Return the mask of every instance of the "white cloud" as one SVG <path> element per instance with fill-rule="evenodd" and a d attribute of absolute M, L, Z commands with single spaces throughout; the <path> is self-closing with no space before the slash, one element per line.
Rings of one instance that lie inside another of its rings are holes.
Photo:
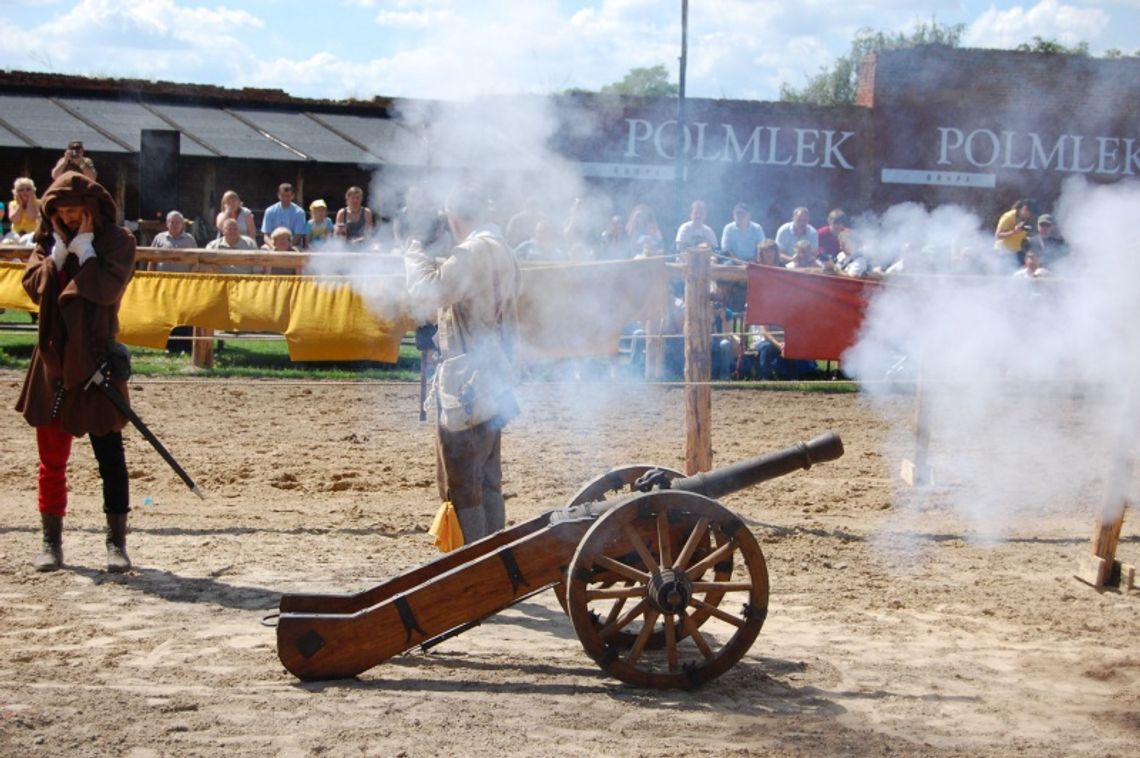
<path fill-rule="evenodd" d="M 454 21 L 455 17 L 452 11 L 444 9 L 434 10 L 383 10 L 374 19 L 379 26 L 399 29 L 426 29 Z"/>
<path fill-rule="evenodd" d="M 1109 25 L 1109 15 L 1100 8 L 1066 5 L 1056 0 L 1042 0 L 1037 5 L 1027 8 L 1019 6 L 1000 11 L 992 6 L 969 24 L 963 39 L 965 45 L 973 47 L 1012 48 L 1023 42 L 1030 42 L 1035 36 L 1045 39 L 1054 39 L 1066 45 L 1073 45 L 1081 42 L 1096 43 Z"/>

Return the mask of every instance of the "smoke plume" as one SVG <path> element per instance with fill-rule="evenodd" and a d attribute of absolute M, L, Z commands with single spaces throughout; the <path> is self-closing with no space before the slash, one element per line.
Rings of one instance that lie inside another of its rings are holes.
<path fill-rule="evenodd" d="M 901 382 L 919 381 L 922 410 L 931 435 L 928 459 L 936 484 L 918 497 L 941 497 L 972 524 L 981 539 L 996 538 L 1016 524 L 1032 529 L 1032 515 L 1048 511 L 1097 512 L 1103 503 L 1116 503 L 1132 489 L 1132 481 L 1104 482 L 1119 455 L 1130 461 L 1140 414 L 1136 385 L 1140 343 L 1135 327 L 1140 313 L 1140 290 L 1132 275 L 1139 252 L 1127 221 L 1140 205 L 1140 186 L 1093 186 L 1076 177 L 1066 183 L 1054 215 L 1072 250 L 1044 280 L 1017 279 L 1002 271 L 1001 255 L 993 250 L 993 231 L 980 230 L 979 220 L 958 208 L 941 208 L 929 214 L 913 205 L 890 209 L 867 235 L 874 249 L 906 250 L 906 269 L 933 275 L 892 279 L 870 305 L 859 340 L 844 357 L 844 369 L 860 381 L 871 402 L 888 414 L 889 398 L 897 396 Z M 909 458 L 915 449 L 914 427 L 895 412 L 893 448 Z M 960 275 L 964 261 L 977 256 L 989 263 L 990 276 Z"/>

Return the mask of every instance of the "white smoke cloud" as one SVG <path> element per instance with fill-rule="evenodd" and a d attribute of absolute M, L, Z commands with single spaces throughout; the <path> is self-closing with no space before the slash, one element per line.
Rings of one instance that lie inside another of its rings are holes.
<path fill-rule="evenodd" d="M 1140 251 L 1120 222 L 1140 208 L 1140 185 L 1093 186 L 1076 177 L 1066 184 L 1055 215 L 1073 251 L 1048 280 L 1018 280 L 1009 275 L 953 276 L 963 249 L 995 261 L 992 231 L 979 229 L 978 220 L 960 209 L 944 208 L 929 214 L 914 206 L 891 209 L 868 236 L 883 247 L 907 244 L 934 276 L 890 281 L 870 305 L 860 339 L 844 357 L 844 368 L 860 381 L 875 404 L 898 395 L 897 379 L 921 379 L 921 398 L 931 437 L 929 461 L 937 486 L 923 494 L 943 499 L 973 524 L 981 538 L 996 537 L 1015 523 L 1032 524 L 1032 514 L 1057 509 L 1093 513 L 1103 496 L 1102 483 L 1120 446 L 1130 456 L 1140 411 L 1135 378 L 1140 367 L 1140 337 L 1134 327 L 1140 314 L 1140 289 L 1130 275 Z M 886 403 L 879 406 L 895 424 L 892 446 L 910 457 L 915 449 L 913 421 L 888 412 Z"/>

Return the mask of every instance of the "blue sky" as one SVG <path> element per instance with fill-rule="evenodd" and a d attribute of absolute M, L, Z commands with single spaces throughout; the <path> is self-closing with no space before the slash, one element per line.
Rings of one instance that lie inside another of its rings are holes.
<path fill-rule="evenodd" d="M 680 40 L 680 0 L 419 0 L 330 0 L 314 4 L 274 0 L 6 0 L 0 4 L 0 69 L 36 71 L 280 89 L 298 97 L 369 98 L 376 95 L 455 99 L 485 93 L 549 93 L 572 87 L 595 89 L 619 79 L 632 67 L 665 64 L 675 82 Z M 1134 53 L 1140 46 L 1140 0 L 1044 0 L 1021 3 L 910 0 L 763 2 L 751 0 L 691 0 L 687 93 L 700 98 L 776 99 L 781 81 L 797 85 L 845 52 L 854 33 L 862 27 L 891 31 L 906 30 L 923 20 L 966 25 L 966 46 L 1010 48 L 1037 35 L 1071 44 L 1085 40 L 1096 55 L 1111 47 Z"/>

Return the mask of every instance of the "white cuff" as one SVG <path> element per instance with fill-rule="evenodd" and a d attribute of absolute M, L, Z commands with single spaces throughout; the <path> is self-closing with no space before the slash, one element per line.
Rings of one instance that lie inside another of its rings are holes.
<path fill-rule="evenodd" d="M 96 255 L 92 245 L 94 233 L 89 232 L 79 234 L 68 244 L 68 250 L 77 255 L 80 266 Z"/>
<path fill-rule="evenodd" d="M 54 238 L 55 241 L 50 256 L 57 268 L 62 269 L 69 251 L 67 245 L 59 235 L 55 233 Z"/>

